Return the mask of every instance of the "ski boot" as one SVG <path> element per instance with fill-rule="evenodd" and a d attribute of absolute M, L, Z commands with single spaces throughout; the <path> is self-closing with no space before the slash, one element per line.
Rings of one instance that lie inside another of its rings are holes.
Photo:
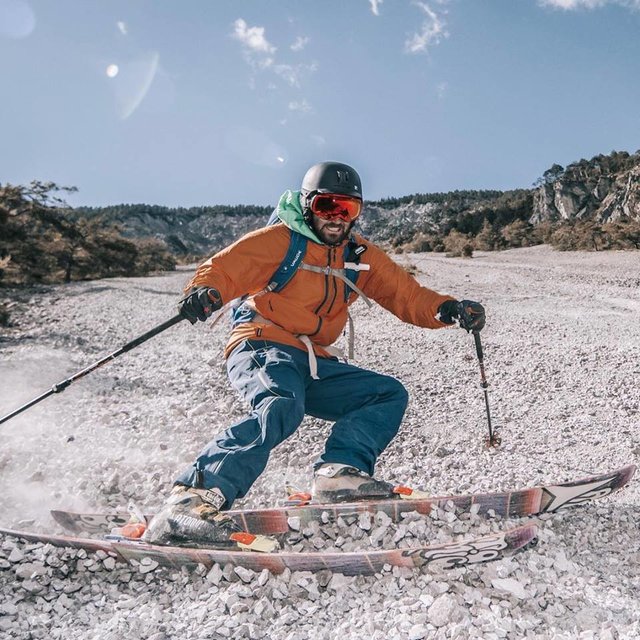
<path fill-rule="evenodd" d="M 364 472 L 352 466 L 338 463 L 325 463 L 315 471 L 312 492 L 314 501 L 320 503 L 346 502 L 366 500 L 375 500 L 392 499 L 398 497 L 392 484 L 375 479 Z"/>
<path fill-rule="evenodd" d="M 240 548 L 246 550 L 270 552 L 278 547 L 277 540 L 261 535 L 254 535 L 242 530 L 233 519 L 220 511 L 225 503 L 225 498 L 219 489 L 215 488 L 209 490 L 180 485 L 175 485 L 163 508 L 154 516 L 141 540 L 150 544 L 166 545 L 203 546 L 224 549 Z"/>

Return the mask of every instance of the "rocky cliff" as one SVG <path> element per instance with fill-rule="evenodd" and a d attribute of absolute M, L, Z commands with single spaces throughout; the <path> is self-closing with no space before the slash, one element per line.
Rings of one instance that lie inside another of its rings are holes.
<path fill-rule="evenodd" d="M 640 153 L 632 154 L 615 152 L 607 156 L 597 156 L 590 161 L 582 160 L 564 169 L 558 165 L 547 171 L 534 193 L 532 215 L 529 221 L 533 224 L 549 221 L 554 222 L 589 218 L 601 223 L 614 221 L 624 217 L 640 219 Z"/>

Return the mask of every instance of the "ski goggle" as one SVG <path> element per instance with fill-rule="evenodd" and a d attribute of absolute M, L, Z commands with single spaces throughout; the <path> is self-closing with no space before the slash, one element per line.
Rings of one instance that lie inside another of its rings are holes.
<path fill-rule="evenodd" d="M 362 201 L 358 198 L 342 195 L 322 193 L 317 193 L 311 199 L 309 206 L 313 214 L 321 218 L 326 220 L 334 218 L 338 218 L 349 222 L 353 221 L 360 215 L 362 207 Z"/>

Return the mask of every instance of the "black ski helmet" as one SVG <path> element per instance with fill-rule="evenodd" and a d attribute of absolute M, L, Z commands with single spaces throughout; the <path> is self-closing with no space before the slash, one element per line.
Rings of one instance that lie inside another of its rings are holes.
<path fill-rule="evenodd" d="M 328 193 L 351 196 L 362 199 L 362 187 L 360 178 L 357 172 L 351 167 L 345 164 L 337 162 L 322 162 L 311 167 L 306 173 L 302 182 L 301 191 L 305 198 L 311 193 Z"/>

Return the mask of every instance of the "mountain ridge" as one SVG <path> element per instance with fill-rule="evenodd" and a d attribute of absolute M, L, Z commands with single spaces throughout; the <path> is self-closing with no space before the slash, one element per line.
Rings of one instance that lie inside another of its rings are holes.
<path fill-rule="evenodd" d="M 432 237 L 425 245 L 428 250 L 447 250 L 443 240 L 454 231 L 472 239 L 489 232 L 486 222 L 497 235 L 508 225 L 516 223 L 531 236 L 529 245 L 544 240 L 536 230 L 540 225 L 566 223 L 588 220 L 599 225 L 624 220 L 640 220 L 640 152 L 633 153 L 613 151 L 610 155 L 598 155 L 589 160 L 581 160 L 565 167 L 555 164 L 529 189 L 497 190 L 461 190 L 443 193 L 425 193 L 365 202 L 363 213 L 356 228 L 373 241 L 399 247 L 410 243 L 419 235 Z M 99 208 L 79 207 L 73 210 L 73 216 L 96 218 L 106 224 L 117 225 L 124 237 L 153 237 L 166 243 L 171 252 L 179 256 L 203 256 L 219 250 L 245 233 L 264 225 L 272 210 L 272 206 L 246 205 L 227 206 L 223 205 L 177 208 L 140 204 L 122 204 Z M 506 248 L 499 246 L 487 247 L 486 243 L 478 248 Z"/>

